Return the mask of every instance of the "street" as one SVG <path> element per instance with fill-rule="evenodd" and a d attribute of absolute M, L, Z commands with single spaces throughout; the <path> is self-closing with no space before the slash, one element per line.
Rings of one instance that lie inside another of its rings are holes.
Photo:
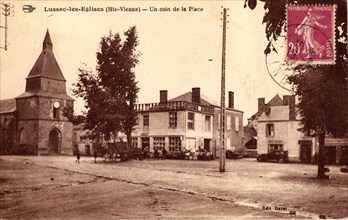
<path fill-rule="evenodd" d="M 137 218 L 145 219 L 162 218 L 213 219 L 220 218 L 239 218 L 243 219 L 258 218 L 317 218 L 321 217 L 334 218 L 348 217 L 348 175 L 339 171 L 340 166 L 330 166 L 330 180 L 319 180 L 315 178 L 317 170 L 317 165 L 295 164 L 259 163 L 254 159 L 226 160 L 226 173 L 218 172 L 219 161 L 151 160 L 119 162 L 108 162 L 98 158 L 96 165 L 93 157 L 81 157 L 81 163 L 75 163 L 76 158 L 72 156 L 0 156 L 0 163 L 1 174 L 0 179 L 0 218 L 52 219 L 56 218 L 94 219 Z"/>

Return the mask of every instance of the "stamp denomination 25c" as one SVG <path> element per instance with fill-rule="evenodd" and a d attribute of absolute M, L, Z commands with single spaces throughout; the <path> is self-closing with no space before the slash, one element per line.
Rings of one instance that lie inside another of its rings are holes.
<path fill-rule="evenodd" d="M 287 62 L 302 64 L 335 64 L 335 13 L 336 5 L 287 5 L 287 53 L 286 58 Z"/>

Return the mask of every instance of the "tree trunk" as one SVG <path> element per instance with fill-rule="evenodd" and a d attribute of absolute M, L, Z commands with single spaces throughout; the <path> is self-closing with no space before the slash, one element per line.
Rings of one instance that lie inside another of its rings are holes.
<path fill-rule="evenodd" d="M 317 178 L 320 179 L 326 179 L 328 176 L 325 175 L 325 156 L 324 152 L 325 148 L 325 132 L 323 132 L 318 135 L 319 147 L 318 155 L 317 159 L 318 165 L 318 171 Z"/>
<path fill-rule="evenodd" d="M 127 147 L 130 148 L 131 148 L 132 144 L 131 132 L 127 131 L 126 135 L 127 137 Z"/>

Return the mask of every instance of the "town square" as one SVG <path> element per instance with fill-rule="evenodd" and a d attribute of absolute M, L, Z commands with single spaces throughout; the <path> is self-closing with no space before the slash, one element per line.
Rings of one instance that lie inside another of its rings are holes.
<path fill-rule="evenodd" d="M 186 219 L 343 218 L 348 217 L 348 144 L 347 5 L 346 0 L 336 0 L 324 6 L 323 1 L 263 0 L 239 0 L 235 1 L 172 1 L 168 2 L 126 1 L 63 1 L 1 2 L 3 12 L 1 16 L 0 159 L 0 219 Z"/>

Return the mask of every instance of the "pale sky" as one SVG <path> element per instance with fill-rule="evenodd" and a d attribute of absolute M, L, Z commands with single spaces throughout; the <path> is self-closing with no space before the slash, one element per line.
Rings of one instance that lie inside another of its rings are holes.
<path fill-rule="evenodd" d="M 235 108 L 244 111 L 244 125 L 248 118 L 257 111 L 257 99 L 264 96 L 267 102 L 276 94 L 284 95 L 289 93 L 277 85 L 268 74 L 263 52 L 267 44 L 262 19 L 265 12 L 261 1 L 255 10 L 243 9 L 244 0 L 234 1 L 100 1 L 96 2 L 92 1 L 13 1 L 9 2 L 14 6 L 14 16 L 8 17 L 8 50 L 0 50 L 1 60 L 0 71 L 0 99 L 14 98 L 24 92 L 25 88 L 26 78 L 42 50 L 42 42 L 48 27 L 53 44 L 53 51 L 61 69 L 67 81 L 68 94 L 72 96 L 71 92 L 72 84 L 77 81 L 77 70 L 83 62 L 94 71 L 96 66 L 96 55 L 101 37 L 108 35 L 110 30 L 114 33 L 122 33 L 132 26 L 136 25 L 140 44 L 137 49 L 141 52 L 140 63 L 135 70 L 140 89 L 139 95 L 139 103 L 152 103 L 159 102 L 159 90 L 167 90 L 169 99 L 190 91 L 192 87 L 201 87 L 201 94 L 220 103 L 220 97 L 222 33 L 221 6 L 229 8 L 228 15 L 226 70 L 226 91 L 235 91 Z M 80 8 L 84 6 L 88 7 L 103 8 L 104 12 L 47 12 L 44 8 L 73 7 Z M 108 6 L 119 7 L 139 7 L 141 12 L 109 12 L 105 11 Z M 23 5 L 31 5 L 36 8 L 32 13 L 24 13 L 22 9 Z M 202 8 L 204 12 L 198 11 L 181 11 L 182 6 L 186 8 L 193 7 Z M 83 109 L 83 104 L 82 100 L 76 100 L 75 105 L 77 112 Z M 1 47 L 4 47 L 4 30 L 1 28 Z M 160 12 L 160 8 L 170 8 L 171 11 Z M 158 12 L 151 12 L 150 7 L 158 8 Z M 1 26 L 4 26 L 4 17 L 1 15 Z M 173 7 L 179 7 L 180 11 L 173 12 Z"/>

